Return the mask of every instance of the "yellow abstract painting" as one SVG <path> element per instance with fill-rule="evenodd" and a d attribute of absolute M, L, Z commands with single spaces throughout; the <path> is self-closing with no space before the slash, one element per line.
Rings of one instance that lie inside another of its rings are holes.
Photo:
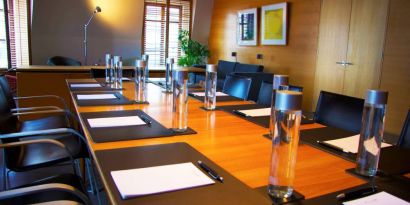
<path fill-rule="evenodd" d="M 279 9 L 275 10 L 269 10 L 265 11 L 265 22 L 264 28 L 265 26 L 265 31 L 264 35 L 266 40 L 279 40 L 283 39 L 283 9 Z"/>

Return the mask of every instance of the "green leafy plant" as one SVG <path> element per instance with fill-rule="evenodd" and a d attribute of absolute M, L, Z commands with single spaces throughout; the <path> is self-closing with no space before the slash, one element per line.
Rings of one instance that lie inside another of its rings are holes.
<path fill-rule="evenodd" d="M 205 64 L 206 62 L 205 63 L 206 58 L 210 56 L 210 53 L 207 47 L 203 45 L 196 41 L 190 39 L 189 36 L 189 32 L 186 30 L 181 30 L 181 31 L 178 36 L 178 39 L 181 46 L 181 50 L 182 50 L 184 55 L 179 58 L 178 63 L 179 66 L 191 66 L 197 64 Z"/>

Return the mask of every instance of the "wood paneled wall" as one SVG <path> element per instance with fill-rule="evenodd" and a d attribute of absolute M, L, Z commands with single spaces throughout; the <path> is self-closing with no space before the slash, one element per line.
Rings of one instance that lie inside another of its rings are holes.
<path fill-rule="evenodd" d="M 286 46 L 264 46 L 260 45 L 260 39 L 258 35 L 258 46 L 238 46 L 236 43 L 236 25 L 237 21 L 236 16 L 238 10 L 259 7 L 258 24 L 260 24 L 260 6 L 283 2 L 285 0 L 214 0 L 214 5 L 209 42 L 211 54 L 210 63 L 217 63 L 219 59 L 235 61 L 235 57 L 231 57 L 231 52 L 237 52 L 237 60 L 242 63 L 261 64 L 265 67 L 265 72 L 269 72 L 277 74 L 286 74 L 290 75 L 290 83 L 304 87 L 304 94 L 303 105 L 304 109 L 311 110 L 315 73 L 320 11 L 321 0 L 288 0 L 288 42 Z M 256 54 L 263 54 L 263 60 L 256 59 Z M 260 33 L 260 25 L 258 25 L 258 33 Z"/>
<path fill-rule="evenodd" d="M 384 58 L 382 68 L 381 81 L 380 88 L 389 91 L 388 105 L 386 119 L 386 131 L 397 134 L 399 134 L 406 116 L 407 112 L 410 107 L 410 29 L 408 21 L 410 18 L 410 0 L 390 0 L 390 6 L 384 54 Z"/>

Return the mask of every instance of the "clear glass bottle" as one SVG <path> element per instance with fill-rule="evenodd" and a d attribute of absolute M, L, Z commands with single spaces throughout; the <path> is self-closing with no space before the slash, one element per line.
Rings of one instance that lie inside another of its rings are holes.
<path fill-rule="evenodd" d="M 368 90 L 366 96 L 365 103 L 362 116 L 362 124 L 360 134 L 359 145 L 357 157 L 356 162 L 356 171 L 358 174 L 371 177 L 376 175 L 377 171 L 380 154 L 381 145 L 383 137 L 386 109 L 388 94 L 389 93 L 385 91 L 375 90 Z"/>
<path fill-rule="evenodd" d="M 174 60 L 173 58 L 168 58 L 166 59 L 166 63 L 165 80 L 165 92 L 172 92 L 172 76 Z"/>
<path fill-rule="evenodd" d="M 112 62 L 110 62 L 114 59 L 112 59 L 112 55 L 110 54 L 106 54 L 105 57 L 105 67 L 106 65 L 105 72 L 105 79 L 106 83 L 112 83 L 112 79 L 113 75 L 112 70 Z"/>
<path fill-rule="evenodd" d="M 287 198 L 293 195 L 293 186 L 295 175 L 295 170 L 296 160 L 299 138 L 299 130 L 302 112 L 301 113 L 302 97 L 302 93 L 293 91 L 276 91 L 275 105 L 272 108 L 273 112 L 271 116 L 271 125 L 274 131 L 272 137 L 272 144 L 271 163 L 268 184 L 268 194 L 275 198 Z"/>
<path fill-rule="evenodd" d="M 287 75 L 274 75 L 273 78 L 272 96 L 271 103 L 271 107 L 273 108 L 275 104 L 275 95 L 277 90 L 280 90 L 280 87 L 283 86 L 287 86 L 289 81 L 289 76 Z M 269 129 L 270 133 L 269 131 L 270 136 L 273 136 L 273 132 L 274 132 L 272 125 L 270 123 Z M 271 109 L 271 116 L 273 115 L 274 109 Z"/>
<path fill-rule="evenodd" d="M 173 114 L 172 127 L 174 131 L 179 132 L 184 132 L 187 130 L 188 126 L 188 91 L 187 87 L 188 79 L 188 70 L 184 69 L 173 70 Z"/>
<path fill-rule="evenodd" d="M 113 85 L 114 84 L 113 88 L 116 89 L 122 89 L 122 60 L 121 56 L 114 56 L 114 81 Z"/>
<path fill-rule="evenodd" d="M 149 55 L 147 54 L 143 54 L 141 58 L 144 62 L 145 60 L 145 66 L 146 64 L 145 69 L 145 78 L 148 82 L 149 78 L 149 65 L 148 67 L 149 63 L 148 64 L 149 60 Z"/>
<path fill-rule="evenodd" d="M 135 101 L 138 103 L 144 103 L 147 101 L 146 98 L 146 62 L 143 60 L 136 60 L 135 76 L 134 81 L 135 79 Z"/>
<path fill-rule="evenodd" d="M 206 67 L 205 87 L 204 105 L 205 109 L 210 110 L 215 110 L 216 106 L 216 96 L 217 76 L 217 66 L 213 64 L 208 64 Z"/>

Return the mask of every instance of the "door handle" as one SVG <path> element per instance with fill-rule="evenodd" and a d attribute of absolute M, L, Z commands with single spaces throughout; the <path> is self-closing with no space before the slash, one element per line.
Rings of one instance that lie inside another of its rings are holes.
<path fill-rule="evenodd" d="M 344 61 L 340 61 L 335 63 L 341 65 L 345 66 L 349 65 L 353 65 L 353 63 Z"/>

